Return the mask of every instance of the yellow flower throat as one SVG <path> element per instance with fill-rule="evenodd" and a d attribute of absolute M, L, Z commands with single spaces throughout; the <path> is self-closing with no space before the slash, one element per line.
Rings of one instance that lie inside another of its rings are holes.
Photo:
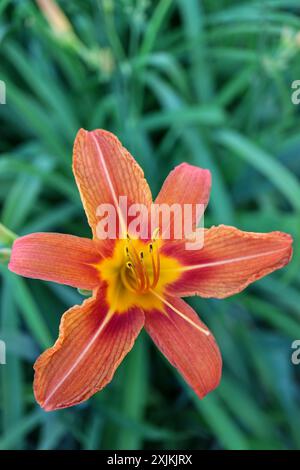
<path fill-rule="evenodd" d="M 180 266 L 176 259 L 160 254 L 161 240 L 154 239 L 150 242 L 146 243 L 141 240 L 130 238 L 128 235 L 126 239 L 117 240 L 112 256 L 103 260 L 98 266 L 101 279 L 107 282 L 107 301 L 110 307 L 121 313 L 132 307 L 140 307 L 148 310 L 155 309 L 163 310 L 163 305 L 161 300 L 156 295 L 161 297 L 164 293 L 167 285 L 177 280 L 180 274 L 178 269 Z"/>

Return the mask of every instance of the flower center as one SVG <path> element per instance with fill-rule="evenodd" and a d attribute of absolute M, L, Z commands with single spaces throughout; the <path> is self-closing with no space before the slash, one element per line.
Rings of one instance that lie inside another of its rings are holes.
<path fill-rule="evenodd" d="M 177 260 L 165 255 L 160 252 L 162 241 L 153 236 L 152 240 L 148 243 L 127 236 L 125 240 L 117 240 L 111 257 L 105 259 L 97 266 L 101 279 L 107 283 L 107 293 L 106 295 L 108 304 L 120 312 L 125 311 L 132 307 L 140 307 L 145 309 L 162 308 L 162 304 L 153 293 L 154 292 L 160 296 L 164 295 L 167 285 L 177 280 L 180 275 L 178 268 L 179 264 Z"/>
<path fill-rule="evenodd" d="M 138 294 L 146 293 L 157 286 L 160 275 L 160 259 L 158 243 L 154 240 L 145 246 L 145 249 L 138 252 L 134 244 L 129 236 L 127 236 L 127 243 L 125 246 L 125 259 L 126 261 L 121 271 L 121 278 L 124 285 L 131 292 Z"/>

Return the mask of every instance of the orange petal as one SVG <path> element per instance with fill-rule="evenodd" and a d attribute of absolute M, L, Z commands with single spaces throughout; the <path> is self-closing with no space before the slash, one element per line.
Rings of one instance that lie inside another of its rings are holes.
<path fill-rule="evenodd" d="M 203 204 L 203 210 L 207 206 L 210 194 L 211 184 L 211 176 L 210 171 L 184 163 L 175 168 L 168 176 L 165 181 L 155 201 L 155 204 L 167 204 L 170 206 L 173 204 L 178 204 L 181 208 L 183 214 L 184 208 L 184 204 L 191 204 L 192 212 L 190 219 L 191 225 L 190 230 L 187 226 L 186 229 L 190 232 L 194 230 L 203 214 L 204 210 L 200 211 L 197 218 L 196 215 L 196 204 Z M 175 218 L 173 213 L 171 213 L 170 226 L 170 238 L 173 238 L 175 232 L 173 227 Z M 163 233 L 167 231 L 167 226 L 163 228 L 163 224 L 160 224 L 160 232 Z M 184 228 L 182 225 L 182 233 L 184 236 Z"/>
<path fill-rule="evenodd" d="M 212 334 L 200 320 L 195 312 L 187 303 L 180 299 L 172 297 L 166 298 L 165 313 L 155 310 L 149 312 L 145 312 L 145 328 L 157 346 L 170 362 L 173 366 L 177 368 L 187 382 L 194 390 L 197 395 L 201 398 L 218 386 L 221 377 L 222 361 L 218 347 Z"/>
<path fill-rule="evenodd" d="M 90 132 L 81 129 L 78 133 L 74 144 L 73 163 L 73 170 L 87 216 L 95 238 L 96 238 L 96 228 L 99 220 L 96 214 L 98 206 L 109 203 L 114 206 L 119 216 L 119 196 L 127 196 L 127 203 L 128 207 L 133 203 L 144 204 L 148 209 L 152 201 L 151 192 L 145 178 L 142 170 L 134 159 L 113 134 L 103 130 L 97 130 Z"/>
<path fill-rule="evenodd" d="M 45 351 L 34 364 L 35 371 L 34 390 L 36 399 L 41 406 L 47 411 L 73 406 L 82 402 L 101 389 L 111 381 L 116 369 L 133 345 L 134 341 L 144 324 L 144 315 L 140 309 L 133 309 L 121 314 L 115 314 L 108 310 L 104 298 L 104 293 L 101 289 L 97 295 L 87 300 L 80 306 L 73 307 L 64 314 L 61 321 L 59 338 L 53 347 Z"/>
<path fill-rule="evenodd" d="M 91 265 L 100 261 L 101 257 L 92 240 L 64 234 L 46 233 L 35 233 L 17 239 L 14 243 L 9 266 L 10 270 L 20 275 L 27 277 L 57 282 L 79 288 L 91 290 L 98 286 L 100 282 L 97 270 Z"/>
<path fill-rule="evenodd" d="M 198 295 L 205 297 L 223 298 L 238 293 L 251 283 L 272 272 L 283 267 L 290 261 L 292 254 L 292 236 L 281 232 L 260 233 L 244 232 L 233 227 L 220 225 L 204 231 L 204 247 L 199 251 L 185 250 L 185 242 L 176 242 L 165 244 L 162 251 L 177 258 L 183 266 L 181 267 L 182 277 L 170 287 L 169 291 L 175 295 L 181 296 Z"/>

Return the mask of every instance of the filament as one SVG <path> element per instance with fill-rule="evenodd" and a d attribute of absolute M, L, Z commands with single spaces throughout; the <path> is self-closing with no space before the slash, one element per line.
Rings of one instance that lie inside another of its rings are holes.
<path fill-rule="evenodd" d="M 160 261 L 159 250 L 156 238 L 158 234 L 158 229 L 153 234 L 151 242 L 146 246 L 146 250 L 138 252 L 133 242 L 127 233 L 127 243 L 125 247 L 125 257 L 126 261 L 124 267 L 121 271 L 121 278 L 126 288 L 135 293 L 139 293 L 140 294 L 149 292 L 152 289 L 156 287 L 160 276 Z"/>

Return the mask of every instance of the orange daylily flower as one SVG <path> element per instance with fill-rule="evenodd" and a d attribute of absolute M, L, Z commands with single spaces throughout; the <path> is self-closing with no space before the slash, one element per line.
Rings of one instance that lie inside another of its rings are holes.
<path fill-rule="evenodd" d="M 113 134 L 103 130 L 88 131 L 80 130 L 74 145 L 73 170 L 93 236 L 92 240 L 64 234 L 44 233 L 31 234 L 17 239 L 13 246 L 9 269 L 22 276 L 52 281 L 92 291 L 93 295 L 82 303 L 68 310 L 62 317 L 59 337 L 54 346 L 44 352 L 35 363 L 34 389 L 36 400 L 47 411 L 75 405 L 87 399 L 110 382 L 117 367 L 132 347 L 139 332 L 144 327 L 160 350 L 179 371 L 200 398 L 218 386 L 221 376 L 222 362 L 220 352 L 212 334 L 189 305 L 179 297 L 195 295 L 205 297 L 224 298 L 239 292 L 252 282 L 287 264 L 292 256 L 292 237 L 282 232 L 260 233 L 244 232 L 229 226 L 213 227 L 204 231 L 204 247 L 198 250 L 186 250 L 185 240 L 161 240 L 158 229 L 152 240 L 143 240 L 130 237 L 113 240 L 98 240 L 96 230 L 98 220 L 97 207 L 104 202 L 116 206 L 119 195 L 126 195 L 130 203 L 144 204 L 149 210 L 152 203 L 151 192 L 141 169 L 130 154 Z M 210 171 L 184 163 L 175 168 L 168 176 L 155 202 L 170 204 L 207 204 L 211 185 Z"/>

